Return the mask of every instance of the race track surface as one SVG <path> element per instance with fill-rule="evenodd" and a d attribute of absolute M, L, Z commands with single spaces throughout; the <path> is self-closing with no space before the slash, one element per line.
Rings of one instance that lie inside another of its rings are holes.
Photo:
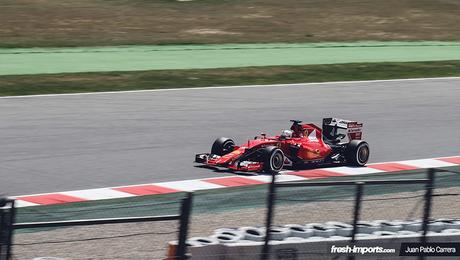
<path fill-rule="evenodd" d="M 379 162 L 456 155 L 460 154 L 460 78 L 440 79 L 389 81 L 347 83 L 305 84 L 248 88 L 223 88 L 172 90 L 127 93 L 5 98 L 0 98 L 0 193 L 12 196 L 17 195 L 166 181 L 224 176 L 230 173 L 218 173 L 193 166 L 194 153 L 208 152 L 214 139 L 221 136 L 233 137 L 239 143 L 262 132 L 273 135 L 290 126 L 289 119 L 299 119 L 320 124 L 322 117 L 335 116 L 364 122 L 364 138 L 371 144 L 371 162 Z"/>

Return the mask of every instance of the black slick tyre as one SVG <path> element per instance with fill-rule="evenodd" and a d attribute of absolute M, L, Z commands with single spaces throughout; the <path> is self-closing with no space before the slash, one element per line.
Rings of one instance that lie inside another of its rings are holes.
<path fill-rule="evenodd" d="M 345 154 L 347 165 L 363 167 L 368 161 L 370 152 L 369 145 L 367 142 L 360 140 L 352 140 L 347 146 L 345 152 Z"/>
<path fill-rule="evenodd" d="M 284 165 L 284 154 L 281 149 L 278 148 L 274 146 L 270 146 L 263 148 L 263 168 L 266 173 L 275 173 L 275 174 L 282 170 Z"/>
<path fill-rule="evenodd" d="M 211 150 L 211 154 L 215 154 L 221 156 L 222 156 L 229 153 L 233 151 L 234 149 L 235 144 L 233 140 L 225 137 L 221 137 L 217 139 L 216 139 L 212 146 Z"/>

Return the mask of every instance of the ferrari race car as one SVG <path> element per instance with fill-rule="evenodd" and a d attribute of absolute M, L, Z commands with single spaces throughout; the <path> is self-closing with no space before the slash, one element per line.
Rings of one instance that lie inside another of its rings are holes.
<path fill-rule="evenodd" d="M 256 172 L 277 173 L 285 167 L 299 168 L 311 165 L 338 164 L 356 166 L 363 166 L 367 163 L 369 156 L 369 144 L 362 140 L 362 123 L 335 118 L 323 118 L 322 129 L 311 123 L 303 123 L 298 120 L 291 120 L 292 124 L 290 130 L 284 130 L 280 135 L 269 137 L 263 134 L 239 146 L 231 139 L 224 137 L 219 138 L 212 144 L 211 153 L 196 154 L 194 162 L 211 167 L 223 167 L 235 171 Z"/>

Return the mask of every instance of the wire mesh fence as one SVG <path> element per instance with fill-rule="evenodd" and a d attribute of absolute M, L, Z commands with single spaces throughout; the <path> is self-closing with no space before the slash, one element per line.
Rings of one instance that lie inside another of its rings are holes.
<path fill-rule="evenodd" d="M 52 252 L 58 255 L 62 253 L 72 259 L 140 259 L 145 258 L 152 259 L 163 259 L 165 255 L 165 242 L 161 243 L 159 241 L 171 240 L 174 236 L 178 241 L 174 251 L 169 253 L 172 259 L 185 259 L 186 241 L 190 213 L 192 202 L 192 194 L 188 193 L 180 202 L 180 211 L 173 215 L 163 215 L 134 217 L 87 219 L 33 222 L 25 223 L 10 223 L 6 226 L 2 225 L 2 229 L 10 230 L 39 229 L 39 232 L 17 234 L 18 240 L 13 244 L 7 241 L 8 250 L 15 247 L 13 257 L 7 255 L 5 259 L 29 259 L 27 253 L 32 253 L 35 257 L 43 252 Z M 85 212 L 85 209 L 70 209 L 65 213 Z M 174 224 L 164 222 L 173 221 L 178 222 L 179 219 L 179 226 L 174 228 Z M 9 209 L 14 211 L 14 200 Z M 111 224 L 119 225 L 110 229 Z M 0 244 L 5 244 L 4 238 L 0 242 Z M 155 203 L 156 206 L 160 204 L 165 205 L 165 203 Z M 42 235 L 50 239 L 42 239 Z M 3 217 L 5 209 L 1 210 Z M 153 236 L 148 239 L 144 236 Z"/>
<path fill-rule="evenodd" d="M 444 169 L 441 171 L 437 172 L 434 185 L 433 196 L 432 201 L 433 199 L 432 218 L 460 218 L 460 207 L 457 205 L 460 205 L 460 185 L 449 187 L 443 187 L 443 183 L 447 183 L 446 182 L 455 184 L 460 182 L 460 171 L 451 169 Z"/>
<path fill-rule="evenodd" d="M 146 223 L 118 224 L 101 226 L 81 227 L 61 228 L 52 230 L 30 233 L 24 233 L 16 234 L 13 246 L 13 259 L 32 259 L 36 257 L 55 257 L 78 260 L 83 259 L 164 259 L 166 255 L 166 241 L 177 240 L 179 227 L 177 221 L 169 221 L 160 223 Z"/>
<path fill-rule="evenodd" d="M 342 221 L 347 222 L 351 221 L 354 199 L 355 188 L 351 186 L 332 186 L 328 187 L 302 187 L 282 188 L 278 189 L 275 201 L 275 211 L 273 225 L 282 225 L 294 223 L 297 224 L 302 224 L 329 221 Z"/>
<path fill-rule="evenodd" d="M 418 190 L 425 186 L 422 184 L 407 184 L 403 185 L 393 184 L 391 188 L 398 192 L 390 194 L 379 194 L 379 191 L 387 189 L 386 185 L 374 185 L 370 187 L 364 187 L 361 211 L 361 219 L 366 221 L 381 220 L 405 220 L 405 221 L 417 219 L 419 220 L 423 218 L 423 215 L 425 190 Z"/>
<path fill-rule="evenodd" d="M 192 222 L 190 228 L 189 237 L 198 236 L 204 236 L 213 234 L 216 229 L 225 228 L 235 228 L 247 226 L 262 226 L 265 220 L 266 208 L 266 195 L 267 193 L 265 184 L 260 186 L 251 188 L 244 187 L 233 188 L 226 191 L 214 192 L 199 192 L 194 194 L 194 202 L 192 216 Z"/>

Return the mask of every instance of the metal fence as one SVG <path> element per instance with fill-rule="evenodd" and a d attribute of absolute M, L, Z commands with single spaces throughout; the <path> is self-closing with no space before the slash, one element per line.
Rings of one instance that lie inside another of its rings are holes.
<path fill-rule="evenodd" d="M 297 182 L 276 183 L 276 175 L 272 175 L 272 180 L 269 186 L 269 192 L 267 198 L 267 211 L 265 225 L 265 230 L 271 230 L 273 227 L 273 221 L 278 193 L 285 188 L 295 188 L 302 187 L 306 188 L 335 186 L 348 187 L 354 187 L 354 199 L 352 217 L 352 224 L 353 228 L 350 242 L 353 247 L 356 241 L 356 236 L 361 215 L 364 191 L 367 187 L 381 185 L 424 185 L 423 203 L 422 232 L 420 239 L 420 243 L 427 243 L 427 238 L 428 226 L 430 222 L 433 198 L 435 196 L 442 196 L 442 194 L 433 195 L 436 173 L 439 172 L 447 172 L 460 173 L 458 172 L 441 169 L 428 169 L 426 173 L 426 178 L 422 179 L 409 179 L 387 180 L 353 181 Z M 271 254 L 269 241 L 271 240 L 271 232 L 266 232 L 264 244 L 260 257 L 261 260 L 269 259 Z M 355 255 L 350 255 L 348 259 L 354 259 Z M 460 195 L 458 194 L 445 194 L 448 195 Z M 402 199 L 400 197 L 392 199 Z M 424 260 L 424 257 L 419 258 Z M 414 196 L 409 197 L 413 198 Z"/>
<path fill-rule="evenodd" d="M 15 211 L 14 200 L 8 199 L 2 199 L 0 202 L 0 260 L 10 260 L 12 256 L 11 249 L 13 238 L 13 234 L 15 230 L 26 229 L 65 227 L 105 225 L 110 224 L 122 224 L 129 223 L 150 222 L 179 221 L 178 244 L 173 253 L 175 255 L 169 258 L 183 260 L 187 259 L 186 252 L 186 242 L 193 199 L 193 193 L 188 193 L 186 197 L 181 201 L 180 214 L 174 215 L 149 216 L 137 217 L 113 218 L 92 219 L 61 221 L 35 222 L 21 223 L 15 223 Z"/>
<path fill-rule="evenodd" d="M 15 211 L 15 206 L 14 200 L 4 199 L 0 199 L 0 260 L 9 260 L 11 256 L 11 246 L 13 235 L 13 229 L 12 227 L 14 223 Z"/>

